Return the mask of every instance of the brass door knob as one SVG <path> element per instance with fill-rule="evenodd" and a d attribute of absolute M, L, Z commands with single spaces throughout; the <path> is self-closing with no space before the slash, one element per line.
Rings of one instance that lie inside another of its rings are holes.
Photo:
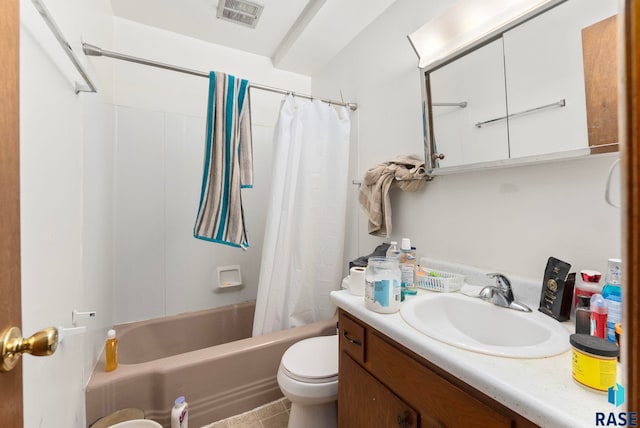
<path fill-rule="evenodd" d="M 28 338 L 23 338 L 21 330 L 17 327 L 11 327 L 4 330 L 0 335 L 0 372 L 7 372 L 13 369 L 24 352 L 36 356 L 48 356 L 53 354 L 57 348 L 59 337 L 57 329 L 53 327 L 50 327 L 37 332 Z"/>
<path fill-rule="evenodd" d="M 431 156 L 433 160 L 441 160 L 445 158 L 445 155 L 442 153 L 433 153 Z"/>

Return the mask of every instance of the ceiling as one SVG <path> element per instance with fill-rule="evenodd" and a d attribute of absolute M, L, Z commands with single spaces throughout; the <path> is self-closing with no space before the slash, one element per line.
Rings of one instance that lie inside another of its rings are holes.
<path fill-rule="evenodd" d="M 320 69 L 370 23 L 396 0 L 250 0 L 264 6 L 260 19 L 254 29 L 216 18 L 218 0 L 111 0 L 113 11 L 116 16 L 209 42 L 271 58 L 274 67 L 309 75 Z"/>

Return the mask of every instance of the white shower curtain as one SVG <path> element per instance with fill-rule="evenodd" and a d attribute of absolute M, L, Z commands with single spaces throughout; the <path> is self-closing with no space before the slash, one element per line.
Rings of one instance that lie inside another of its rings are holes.
<path fill-rule="evenodd" d="M 267 217 L 253 330 L 253 336 L 260 335 L 333 317 L 336 308 L 330 301 L 329 292 L 339 288 L 343 270 L 343 251 L 348 173 L 350 121 L 346 107 L 338 108 L 317 100 L 312 101 L 288 96 L 282 104 L 274 135 L 272 190 Z"/>

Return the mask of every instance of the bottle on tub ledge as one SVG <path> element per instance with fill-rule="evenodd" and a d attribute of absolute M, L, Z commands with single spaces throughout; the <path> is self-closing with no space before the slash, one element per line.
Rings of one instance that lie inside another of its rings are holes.
<path fill-rule="evenodd" d="M 184 396 L 179 396 L 175 401 L 171 413 L 171 428 L 188 428 L 188 405 L 186 401 Z"/>
<path fill-rule="evenodd" d="M 117 351 L 117 347 L 118 341 L 116 337 L 116 333 L 114 329 L 110 329 L 107 334 L 107 339 L 105 343 L 105 371 L 108 372 L 115 370 L 118 366 Z"/>

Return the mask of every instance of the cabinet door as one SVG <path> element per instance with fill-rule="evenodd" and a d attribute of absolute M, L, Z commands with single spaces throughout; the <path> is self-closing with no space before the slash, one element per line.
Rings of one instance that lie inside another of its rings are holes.
<path fill-rule="evenodd" d="M 587 154 L 588 143 L 582 40 L 581 29 L 617 12 L 617 2 L 610 0 L 581 0 L 566 2 L 507 32 L 503 35 L 504 47 L 510 152 L 512 158 L 547 154 L 579 149 L 584 149 Z M 565 100 L 564 108 L 553 104 Z M 535 110 L 525 114 L 520 113 Z M 544 106 L 548 108 L 537 109 Z"/>
<path fill-rule="evenodd" d="M 617 14 L 582 29 L 583 54 L 588 132 L 591 153 L 604 153 L 618 150 L 618 97 L 619 89 L 617 39 L 618 30 L 617 25 Z"/>
<path fill-rule="evenodd" d="M 509 158 L 506 119 L 478 127 L 477 123 L 506 116 L 506 101 L 504 77 L 504 68 L 502 40 L 496 40 L 430 73 L 429 80 L 431 91 L 434 143 L 437 152 L 445 155 L 444 159 L 438 161 L 439 167 L 446 167 L 505 159 Z M 441 104 L 467 102 L 466 107 L 445 106 Z"/>
<path fill-rule="evenodd" d="M 340 428 L 359 428 L 380 427 L 416 428 L 418 424 L 416 412 L 407 405 L 366 371 L 343 351 L 340 356 L 340 370 L 338 408 L 338 419 Z"/>
<path fill-rule="evenodd" d="M 463 390 L 385 340 L 367 330 L 367 361 L 366 368 L 381 382 L 396 393 L 419 412 L 421 427 L 510 428 L 518 425 L 508 416 L 481 401 L 480 397 Z"/>

